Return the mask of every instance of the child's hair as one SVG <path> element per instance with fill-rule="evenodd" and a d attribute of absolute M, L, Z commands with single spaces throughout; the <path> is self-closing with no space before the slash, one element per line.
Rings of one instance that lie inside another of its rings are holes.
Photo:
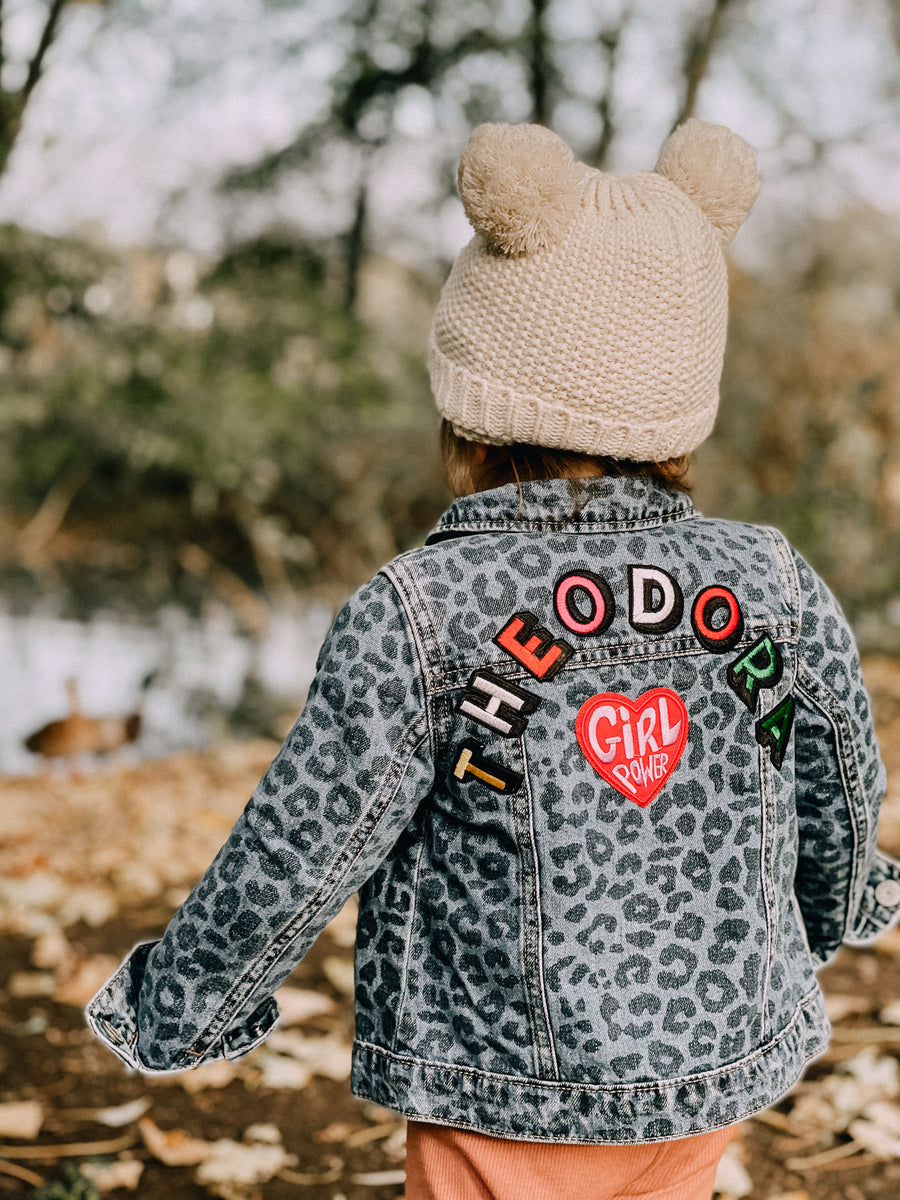
<path fill-rule="evenodd" d="M 519 443 L 504 445 L 485 444 L 464 439 L 456 434 L 451 423 L 444 418 L 441 427 L 441 452 L 448 482 L 455 496 L 484 491 L 506 484 L 560 478 L 579 479 L 591 476 L 639 476 L 651 478 L 670 490 L 687 493 L 691 490 L 687 478 L 691 456 L 685 455 L 660 462 L 637 462 Z"/>

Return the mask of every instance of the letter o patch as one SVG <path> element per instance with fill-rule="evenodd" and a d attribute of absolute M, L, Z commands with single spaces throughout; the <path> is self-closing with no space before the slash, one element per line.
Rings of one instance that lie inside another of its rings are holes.
<path fill-rule="evenodd" d="M 555 587 L 555 610 L 562 624 L 571 632 L 580 636 L 603 633 L 614 617 L 615 605 L 611 590 L 605 579 L 591 571 L 581 570 L 564 576 Z"/>
<path fill-rule="evenodd" d="M 741 638 L 744 628 L 744 621 L 737 599 L 729 589 L 718 585 L 705 588 L 696 598 L 691 613 L 691 621 L 696 637 L 705 648 L 714 653 L 725 653 L 732 649 Z M 718 624 L 716 619 L 725 613 L 724 622 Z"/>

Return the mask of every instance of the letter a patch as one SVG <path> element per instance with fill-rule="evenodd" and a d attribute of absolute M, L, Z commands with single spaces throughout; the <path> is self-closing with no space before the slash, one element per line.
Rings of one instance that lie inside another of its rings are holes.
<path fill-rule="evenodd" d="M 598 694 L 585 701 L 577 715 L 575 729 L 578 743 L 589 763 L 615 789 L 641 807 L 646 807 L 660 791 L 681 758 L 688 736 L 688 714 L 683 699 L 668 688 L 657 688 L 643 694 L 635 701 L 615 692 Z"/>
<path fill-rule="evenodd" d="M 781 769 L 790 738 L 793 722 L 795 705 L 793 695 L 790 694 L 776 707 L 756 722 L 755 732 L 756 738 L 760 745 L 769 749 L 771 761 L 777 771 Z"/>

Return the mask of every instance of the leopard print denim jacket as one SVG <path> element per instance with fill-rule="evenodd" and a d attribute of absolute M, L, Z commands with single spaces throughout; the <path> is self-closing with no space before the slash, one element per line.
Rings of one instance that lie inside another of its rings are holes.
<path fill-rule="evenodd" d="M 900 866 L 875 850 L 876 821 L 885 781 L 851 633 L 831 593 L 775 530 L 700 518 L 687 499 L 641 479 L 511 485 L 454 502 L 424 547 L 399 556 L 346 604 L 325 643 L 307 704 L 226 843 L 158 942 L 139 945 L 88 1007 L 90 1027 L 132 1068 L 163 1072 L 245 1053 L 267 1036 L 279 1013 L 272 994 L 348 896 L 359 889 L 353 1086 L 357 1094 L 421 1119 L 518 1139 L 590 1143 L 651 1142 L 724 1127 L 776 1101 L 825 1047 L 829 1029 L 815 972 L 843 942 L 865 943 L 900 917 Z"/>

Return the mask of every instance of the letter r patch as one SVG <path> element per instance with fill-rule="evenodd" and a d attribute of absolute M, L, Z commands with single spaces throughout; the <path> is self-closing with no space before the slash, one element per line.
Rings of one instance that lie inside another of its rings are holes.
<path fill-rule="evenodd" d="M 780 652 L 769 635 L 764 634 L 733 662 L 726 668 L 726 677 L 729 685 L 751 711 L 755 712 L 760 689 L 774 689 L 781 679 L 783 672 L 783 664 Z"/>

